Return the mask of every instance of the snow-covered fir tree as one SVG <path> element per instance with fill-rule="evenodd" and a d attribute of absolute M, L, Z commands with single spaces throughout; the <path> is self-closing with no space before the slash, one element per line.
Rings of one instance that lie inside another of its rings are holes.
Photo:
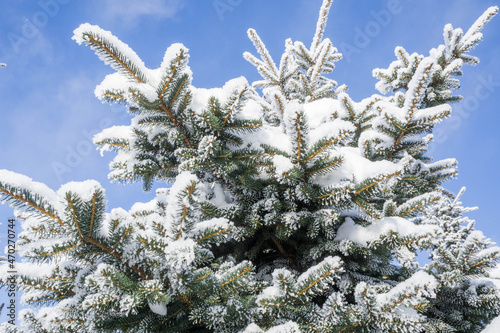
<path fill-rule="evenodd" d="M 324 0 L 311 45 L 287 39 L 283 55 L 275 62 L 255 30 L 247 30 L 259 56 L 246 52 L 243 57 L 255 66 L 263 79 L 252 84 L 239 77 L 214 90 L 193 87 L 187 48 L 177 43 L 168 48 L 159 69 L 147 69 L 137 54 L 109 32 L 85 23 L 74 31 L 74 40 L 91 48 L 117 72 L 106 77 L 95 93 L 104 101 L 126 105 L 133 117 L 130 126 L 114 126 L 93 137 L 102 150 L 116 152 L 109 178 L 119 182 L 141 181 L 149 191 L 155 181 L 172 185 L 158 191 L 155 199 L 147 203 L 137 203 L 129 210 L 107 209 L 104 189 L 95 181 L 65 183 L 57 192 L 16 172 L 0 171 L 0 190 L 5 200 L 15 206 L 24 231 L 19 235 L 18 248 L 25 261 L 17 265 L 17 284 L 23 292 L 23 301 L 38 308 L 23 311 L 20 318 L 27 332 L 375 332 L 480 332 L 500 311 L 498 289 L 485 277 L 495 265 L 500 252 L 463 214 L 469 211 L 441 184 L 457 175 L 455 159 L 434 161 L 426 154 L 434 126 L 452 113 L 451 103 L 462 99 L 456 94 L 463 65 L 479 62 L 470 52 L 482 38 L 483 27 L 499 10 L 491 6 L 466 33 L 448 24 L 444 30 L 444 42 L 425 56 L 396 47 L 396 59 L 387 69 L 376 69 L 378 94 L 355 103 L 348 95 L 346 87 L 327 77 L 342 56 L 323 33 L 332 1 Z M 430 254 L 429 263 L 423 267 L 416 258 L 422 251 Z M 24 329 L 3 324 L 3 330 L 20 333 Z M 8 272 L 3 268 L 0 276 L 3 282 Z"/>

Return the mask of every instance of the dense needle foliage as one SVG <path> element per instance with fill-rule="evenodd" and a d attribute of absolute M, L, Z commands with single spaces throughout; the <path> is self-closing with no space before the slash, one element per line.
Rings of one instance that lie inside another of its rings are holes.
<path fill-rule="evenodd" d="M 375 69 L 379 94 L 355 103 L 346 92 L 347 87 L 327 77 L 342 56 L 323 34 L 332 0 L 324 0 L 311 46 L 288 40 L 279 62 L 275 62 L 254 29 L 247 32 L 260 57 L 245 52 L 244 57 L 257 68 L 263 79 L 250 85 L 244 78 L 231 80 L 221 89 L 200 89 L 192 86 L 188 50 L 181 44 L 170 45 L 159 68 L 148 69 L 134 51 L 110 33 L 87 23 L 75 30 L 74 41 L 88 46 L 117 72 L 106 77 L 95 93 L 104 101 L 126 105 L 132 117 L 130 126 L 113 126 L 96 135 L 93 141 L 103 149 L 116 152 L 109 178 L 121 182 L 141 181 L 149 191 L 155 181 L 171 184 L 169 188 L 157 190 L 156 200 L 135 204 L 130 210 L 116 209 L 107 212 L 104 189 L 95 181 L 69 183 L 54 191 L 22 175 L 0 170 L 0 190 L 5 200 L 17 208 L 23 227 L 17 246 L 27 262 L 19 263 L 17 281 L 25 302 L 43 307 L 24 311 L 21 319 L 27 332 L 471 332 L 478 332 L 500 312 L 498 291 L 486 273 L 495 266 L 500 252 L 463 214 L 470 210 L 461 206 L 459 199 L 441 185 L 457 174 L 455 159 L 435 161 L 426 154 L 434 126 L 452 113 L 451 103 L 462 99 L 455 94 L 462 66 L 479 62 L 469 52 L 482 38 L 481 29 L 499 10 L 491 6 L 466 33 L 447 24 L 444 31 L 444 42 L 425 56 L 396 47 L 396 60 L 386 69 Z M 423 267 L 417 261 L 418 252 L 430 253 L 429 263 Z M 4 323 L 3 330 L 19 333 L 24 330 Z M 5 266 L 0 276 L 4 284 L 8 274 Z"/>

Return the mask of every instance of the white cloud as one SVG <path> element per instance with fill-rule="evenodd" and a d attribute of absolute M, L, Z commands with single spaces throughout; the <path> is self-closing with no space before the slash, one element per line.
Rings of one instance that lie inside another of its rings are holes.
<path fill-rule="evenodd" d="M 153 16 L 159 18 L 171 18 L 185 6 L 187 1 L 183 0 L 143 0 L 139 1 L 135 0 L 97 0 L 98 6 L 104 9 L 100 12 L 109 20 L 118 20 L 129 26 L 137 24 L 138 20 L 144 16 Z"/>

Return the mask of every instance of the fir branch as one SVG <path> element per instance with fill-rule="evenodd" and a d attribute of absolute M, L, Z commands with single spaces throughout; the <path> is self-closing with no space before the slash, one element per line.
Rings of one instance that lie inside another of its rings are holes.
<path fill-rule="evenodd" d="M 80 237 L 84 237 L 83 236 L 80 226 L 80 224 L 78 221 L 78 217 L 77 219 L 75 208 L 73 202 L 71 198 L 71 194 L 67 192 L 66 196 L 66 200 L 68 203 L 71 210 L 72 217 L 75 224 L 77 228 L 78 232 L 78 235 L 79 233 Z"/>
<path fill-rule="evenodd" d="M 143 75 L 133 70 L 133 68 L 130 63 L 126 63 L 127 61 L 106 39 L 95 36 L 90 33 L 84 33 L 84 38 L 86 38 L 88 43 L 92 48 L 105 54 L 112 60 L 119 64 L 130 76 L 140 83 L 144 83 L 145 79 Z"/>
<path fill-rule="evenodd" d="M 96 209 L 96 201 L 97 195 L 95 192 L 92 197 L 91 217 L 90 220 L 89 226 L 89 230 L 88 237 L 91 237 L 93 230 L 94 220 Z"/>
<path fill-rule="evenodd" d="M 357 195 L 372 188 L 377 185 L 381 182 L 388 179 L 393 177 L 398 176 L 402 173 L 400 172 L 399 171 L 392 174 L 385 175 L 373 180 L 374 181 L 369 182 L 361 188 L 360 188 L 353 193 L 356 195 Z"/>
<path fill-rule="evenodd" d="M 316 31 L 310 48 L 313 53 L 315 51 L 322 40 L 325 29 L 330 8 L 333 2 L 333 0 L 324 0 L 321 7 L 319 17 L 317 23 Z"/>
<path fill-rule="evenodd" d="M 235 281 L 252 270 L 252 267 L 248 266 L 250 267 L 246 267 L 245 269 L 235 276 L 221 284 L 222 288 L 223 287 L 234 282 Z"/>
<path fill-rule="evenodd" d="M 84 240 L 89 243 L 101 249 L 106 253 L 116 258 L 121 262 L 128 266 L 129 267 L 142 278 L 145 280 L 149 280 L 150 278 L 145 272 L 136 266 L 134 265 L 129 264 L 128 261 L 127 261 L 123 259 L 123 255 L 113 250 L 106 245 L 93 238 L 85 237 Z"/>

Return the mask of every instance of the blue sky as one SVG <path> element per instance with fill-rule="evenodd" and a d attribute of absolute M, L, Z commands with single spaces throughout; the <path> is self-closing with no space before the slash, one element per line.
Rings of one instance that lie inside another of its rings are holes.
<path fill-rule="evenodd" d="M 91 143 L 91 134 L 111 125 L 128 124 L 130 119 L 122 107 L 103 104 L 94 97 L 94 89 L 111 70 L 96 57 L 91 50 L 72 41 L 72 31 L 82 23 L 89 22 L 110 31 L 132 47 L 150 68 L 158 67 L 166 49 L 171 43 L 180 42 L 190 49 L 190 65 L 194 74 L 193 84 L 198 87 L 210 88 L 222 86 L 227 80 L 244 75 L 251 82 L 259 78 L 253 66 L 243 59 L 242 54 L 246 50 L 255 53 L 246 33 L 247 28 L 255 28 L 276 60 L 281 56 L 286 37 L 309 43 L 313 35 L 321 0 L 92 0 L 81 1 L 75 0 L 3 0 L 0 15 L 0 60 L 9 66 L 0 70 L 0 168 L 22 173 L 55 189 L 65 182 L 98 179 L 106 189 L 110 208 L 118 207 L 129 208 L 135 201 L 149 201 L 154 193 L 143 193 L 140 184 L 128 185 L 111 184 L 107 179 L 108 165 L 114 154 L 108 153 L 101 157 Z M 409 51 L 427 55 L 430 49 L 442 43 L 442 29 L 447 22 L 465 30 L 490 6 L 499 4 L 491 0 L 355 0 L 334 0 L 325 36 L 330 38 L 345 56 L 330 77 L 348 85 L 351 97 L 358 101 L 374 93 L 375 80 L 370 73 L 374 67 L 386 68 L 394 58 L 394 46 L 401 45 Z M 453 117 L 438 126 L 436 140 L 431 155 L 436 159 L 454 157 L 458 159 L 460 173 L 457 179 L 444 186 L 457 193 L 462 185 L 468 188 L 462 202 L 469 206 L 479 206 L 480 210 L 469 215 L 478 221 L 476 226 L 494 241 L 500 243 L 498 209 L 500 202 L 498 166 L 500 159 L 500 133 L 497 125 L 500 120 L 500 17 L 496 17 L 484 30 L 485 39 L 473 53 L 482 59 L 477 67 L 466 67 L 460 93 L 465 97 L 464 103 L 455 105 Z M 13 213 L 7 205 L 0 205 L 0 246 L 4 247 L 7 220 Z M 0 293 L 0 303 L 5 299 L 3 289 Z"/>

